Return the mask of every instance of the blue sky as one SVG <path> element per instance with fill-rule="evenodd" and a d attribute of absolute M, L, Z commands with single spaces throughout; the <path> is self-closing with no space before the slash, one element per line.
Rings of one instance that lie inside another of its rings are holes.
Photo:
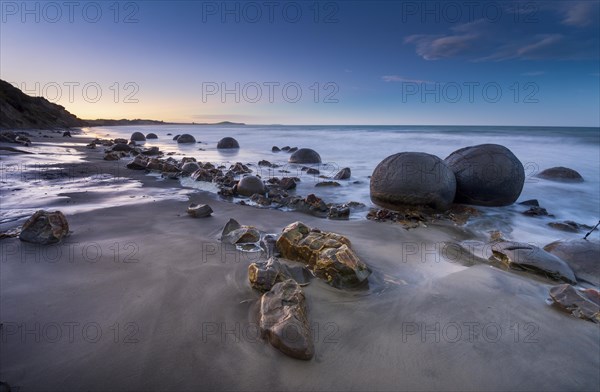
<path fill-rule="evenodd" d="M 168 121 L 207 122 L 227 120 L 261 124 L 394 124 L 600 126 L 600 6 L 598 1 L 490 2 L 456 1 L 295 1 L 219 2 L 193 1 L 75 2 L 69 7 L 63 2 L 1 2 L 0 77 L 26 90 L 30 95 L 43 95 L 83 118 L 150 118 Z"/>

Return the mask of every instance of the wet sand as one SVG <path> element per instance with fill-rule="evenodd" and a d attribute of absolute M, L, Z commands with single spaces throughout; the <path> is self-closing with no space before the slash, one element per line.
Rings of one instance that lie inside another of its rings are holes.
<path fill-rule="evenodd" d="M 571 316 L 547 304 L 551 283 L 477 263 L 469 267 L 469 260 L 448 260 L 442 250 L 445 243 L 475 238 L 479 235 L 461 227 L 435 226 L 407 231 L 399 225 L 366 221 L 332 221 L 292 212 L 259 209 L 220 201 L 212 194 L 194 191 L 189 198 L 168 199 L 158 189 L 180 188 L 175 181 L 161 181 L 124 167 L 128 160 L 120 160 L 120 174 L 141 181 L 144 187 L 128 190 L 132 204 L 87 210 L 67 215 L 72 233 L 63 244 L 43 248 L 14 239 L 1 240 L 0 314 L 2 325 L 0 380 L 23 390 L 422 390 L 600 390 L 600 328 L 595 324 Z M 295 221 L 348 236 L 360 258 L 373 270 L 368 291 L 338 291 L 315 278 L 305 289 L 317 353 L 310 362 L 286 357 L 258 337 L 255 305 L 260 296 L 247 282 L 247 266 L 261 254 L 241 253 L 217 241 L 223 226 L 231 218 L 273 234 Z M 50 209 L 93 203 L 105 204 L 111 194 L 81 192 L 53 201 Z M 190 202 L 210 204 L 215 213 L 210 218 L 192 219 L 184 213 Z M 103 161 L 101 151 L 74 147 L 88 155 L 81 167 L 114 167 L 115 163 Z M 87 142 L 86 138 L 74 138 L 68 142 Z"/>

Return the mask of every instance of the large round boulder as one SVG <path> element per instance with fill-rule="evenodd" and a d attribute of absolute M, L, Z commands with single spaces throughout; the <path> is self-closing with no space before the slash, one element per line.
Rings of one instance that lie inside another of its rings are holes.
<path fill-rule="evenodd" d="M 553 168 L 546 169 L 536 175 L 537 177 L 553 181 L 568 182 L 583 182 L 584 180 L 582 176 L 576 171 L 572 169 L 564 167 L 551 167 Z"/>
<path fill-rule="evenodd" d="M 255 176 L 246 176 L 239 181 L 237 185 L 237 193 L 244 196 L 251 196 L 257 193 L 260 194 L 265 194 L 265 188 L 262 180 Z"/>
<path fill-rule="evenodd" d="M 217 149 L 236 149 L 240 148 L 239 144 L 236 139 L 235 139 L 231 137 L 223 137 L 217 144 Z"/>
<path fill-rule="evenodd" d="M 389 156 L 379 163 L 371 176 L 370 189 L 370 197 L 373 202 L 385 208 L 396 209 L 406 206 L 428 206 L 438 210 L 445 210 L 449 208 L 455 196 L 456 186 L 455 176 L 443 160 L 433 155 L 419 152 L 404 152 Z"/>
<path fill-rule="evenodd" d="M 178 143 L 182 144 L 183 143 L 196 143 L 196 139 L 192 135 L 188 134 L 183 134 L 176 139 Z"/>
<path fill-rule="evenodd" d="M 524 167 L 517 157 L 506 147 L 495 144 L 484 144 L 462 148 L 455 151 L 444 160 L 455 174 L 457 186 L 455 202 L 469 204 L 487 206 L 503 206 L 512 204 L 517 200 L 522 191 L 525 179 Z"/>
<path fill-rule="evenodd" d="M 139 132 L 135 132 L 131 135 L 130 140 L 132 141 L 139 142 L 146 141 L 146 138 L 143 133 Z"/>
<path fill-rule="evenodd" d="M 154 133 L 149 133 L 146 135 L 146 139 L 158 139 L 158 136 Z"/>
<path fill-rule="evenodd" d="M 301 148 L 296 151 L 290 156 L 289 161 L 291 163 L 306 164 L 317 163 L 321 163 L 321 158 L 319 154 L 315 150 L 307 148 Z"/>
<path fill-rule="evenodd" d="M 197 162 L 189 161 L 182 165 L 181 170 L 184 174 L 190 175 L 200 169 L 200 165 Z"/>

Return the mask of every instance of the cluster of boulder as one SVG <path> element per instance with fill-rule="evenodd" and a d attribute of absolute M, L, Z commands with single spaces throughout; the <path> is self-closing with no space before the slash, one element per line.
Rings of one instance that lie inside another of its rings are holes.
<path fill-rule="evenodd" d="M 314 356 L 314 342 L 309 322 L 306 299 L 302 286 L 308 285 L 312 275 L 339 289 L 355 289 L 368 285 L 368 278 L 371 272 L 352 250 L 350 241 L 339 234 L 312 229 L 300 222 L 293 223 L 284 228 L 279 238 L 262 233 L 254 227 L 241 225 L 232 218 L 223 229 L 221 240 L 226 243 L 240 245 L 251 245 L 259 242 L 266 255 L 265 259 L 251 264 L 248 268 L 248 278 L 251 286 L 261 293 L 259 313 L 259 324 L 262 336 L 268 340 L 272 346 L 291 357 L 308 360 Z"/>

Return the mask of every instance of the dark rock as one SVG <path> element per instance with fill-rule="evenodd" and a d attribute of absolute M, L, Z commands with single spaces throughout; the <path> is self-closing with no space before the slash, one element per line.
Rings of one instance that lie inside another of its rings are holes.
<path fill-rule="evenodd" d="M 175 135 L 172 139 L 172 140 L 177 141 L 181 135 L 179 134 L 177 135 Z"/>
<path fill-rule="evenodd" d="M 298 148 L 297 147 L 293 147 L 291 148 L 286 152 L 291 153 L 298 151 Z"/>
<path fill-rule="evenodd" d="M 191 161 L 187 161 L 189 162 L 184 163 L 181 168 L 182 172 L 187 175 L 191 175 L 196 171 L 200 169 L 200 167 L 198 163 Z"/>
<path fill-rule="evenodd" d="M 239 181 L 237 185 L 237 191 L 240 195 L 247 196 L 251 196 L 255 194 L 265 194 L 265 188 L 262 180 L 255 176 L 246 176 Z"/>
<path fill-rule="evenodd" d="M 311 273 L 301 266 L 291 266 L 282 262 L 278 259 L 274 257 L 270 257 L 265 261 L 261 261 L 251 264 L 248 269 L 248 275 L 251 286 L 258 291 L 265 292 L 271 290 L 276 283 L 291 279 L 300 284 L 309 284 Z"/>
<path fill-rule="evenodd" d="M 131 162 L 127 164 L 127 168 L 135 170 L 145 170 L 148 163 L 148 158 L 144 157 L 145 156 L 137 155 Z"/>
<path fill-rule="evenodd" d="M 576 279 L 574 273 L 567 263 L 556 256 L 547 252 L 544 250 L 535 246 L 527 244 L 507 241 L 499 242 L 492 245 L 492 251 L 494 256 L 511 268 L 524 270 L 530 272 L 542 275 L 554 280 L 562 280 L 568 283 L 576 283 Z"/>
<path fill-rule="evenodd" d="M 527 210 L 521 213 L 527 216 L 551 216 L 553 215 L 549 214 L 545 208 L 533 206 Z"/>
<path fill-rule="evenodd" d="M 230 169 L 232 172 L 239 175 L 240 174 L 245 174 L 250 173 L 253 171 L 250 169 L 245 165 L 240 162 L 235 163 L 237 164 L 231 166 Z"/>
<path fill-rule="evenodd" d="M 261 297 L 259 323 L 262 335 L 266 337 L 272 346 L 287 355 L 294 358 L 308 360 L 314 356 L 314 345 L 307 313 L 304 293 L 298 283 L 290 279 L 283 282 L 277 283 Z"/>
<path fill-rule="evenodd" d="M 561 231 L 577 233 L 583 230 L 591 230 L 592 228 L 591 226 L 579 224 L 573 221 L 566 220 L 568 221 L 562 221 L 552 222 L 548 223 L 548 226 Z"/>
<path fill-rule="evenodd" d="M 208 170 L 201 168 L 191 174 L 191 178 L 195 180 L 195 181 L 199 181 L 212 182 L 214 177 L 209 170 Z"/>
<path fill-rule="evenodd" d="M 321 172 L 317 169 L 313 168 L 307 168 L 306 170 L 306 174 L 313 175 L 319 175 L 320 173 Z"/>
<path fill-rule="evenodd" d="M 187 210 L 187 214 L 195 218 L 198 218 L 207 217 L 211 215 L 213 211 L 211 207 L 209 205 L 205 204 L 197 205 L 199 204 L 195 204 L 191 203 Z"/>
<path fill-rule="evenodd" d="M 24 223 L 19 237 L 22 241 L 46 245 L 60 242 L 69 232 L 69 226 L 66 218 L 62 212 L 58 211 L 51 212 L 40 210 L 36 212 Z"/>
<path fill-rule="evenodd" d="M 272 165 L 269 161 L 265 160 L 262 160 L 258 162 L 258 166 L 262 166 L 271 167 Z"/>
<path fill-rule="evenodd" d="M 350 241 L 345 237 L 335 233 L 312 230 L 301 222 L 296 222 L 286 227 L 277 241 L 277 246 L 282 256 L 291 260 L 303 262 L 314 272 L 316 276 L 323 279 L 329 284 L 337 288 L 348 288 L 357 286 L 366 282 L 371 272 L 368 268 L 358 257 L 351 248 Z"/>
<path fill-rule="evenodd" d="M 259 231 L 255 227 L 249 226 L 243 226 L 239 224 L 236 220 L 230 219 L 223 229 L 221 237 L 221 241 L 226 243 L 233 244 L 251 243 L 255 243 L 259 241 L 261 236 Z"/>
<path fill-rule="evenodd" d="M 568 284 L 563 284 L 552 287 L 550 290 L 550 296 L 556 305 L 570 313 L 574 316 L 582 319 L 591 321 L 596 323 L 600 323 L 600 306 L 596 303 L 589 299 L 589 297 L 572 286 Z"/>
<path fill-rule="evenodd" d="M 146 139 L 158 139 L 158 136 L 154 133 L 149 133 L 146 135 Z"/>
<path fill-rule="evenodd" d="M 295 182 L 294 178 L 288 177 L 284 177 L 279 181 L 278 185 L 279 185 L 281 189 L 286 190 L 290 190 L 296 188 L 296 180 Z"/>
<path fill-rule="evenodd" d="M 566 182 L 583 182 L 584 180 L 582 176 L 576 171 L 572 169 L 564 167 L 555 167 L 546 169 L 536 175 L 536 177 L 553 181 Z"/>
<path fill-rule="evenodd" d="M 72 137 L 71 133 L 69 132 L 71 131 L 67 131 L 63 132 L 62 136 L 65 137 Z"/>
<path fill-rule="evenodd" d="M 113 140 L 114 144 L 127 144 L 128 142 L 128 140 L 123 138 L 116 138 Z"/>
<path fill-rule="evenodd" d="M 345 180 L 350 178 L 351 176 L 351 169 L 347 167 L 342 169 L 334 176 L 335 181 L 336 180 Z"/>
<path fill-rule="evenodd" d="M 181 144 L 196 143 L 196 139 L 192 135 L 188 134 L 183 134 L 177 138 L 177 143 Z"/>
<path fill-rule="evenodd" d="M 119 152 L 112 151 L 106 153 L 103 159 L 108 161 L 112 161 L 119 160 L 121 157 L 121 153 Z"/>
<path fill-rule="evenodd" d="M 140 132 L 135 132 L 131 135 L 130 139 L 131 141 L 138 142 L 146 141 L 146 137 Z"/>
<path fill-rule="evenodd" d="M 383 207 L 396 210 L 405 206 L 414 206 L 419 205 L 428 206 L 440 210 L 448 209 L 455 197 L 456 183 L 453 172 L 449 169 L 445 162 L 435 156 L 429 154 L 416 152 L 403 152 L 388 157 L 378 164 L 371 177 L 370 188 L 370 197 L 373 202 Z"/>
<path fill-rule="evenodd" d="M 577 279 L 588 282 L 596 286 L 600 286 L 600 243 L 589 240 L 578 239 L 567 241 L 561 240 L 553 242 L 545 246 L 544 250 L 554 255 L 567 263 L 574 272 Z"/>
<path fill-rule="evenodd" d="M 281 150 L 279 147 L 275 146 L 272 147 L 272 152 L 280 152 Z"/>
<path fill-rule="evenodd" d="M 270 199 L 262 194 L 260 194 L 256 193 L 252 195 L 251 200 L 257 204 L 261 206 L 270 206 L 272 203 L 271 199 Z"/>
<path fill-rule="evenodd" d="M 217 144 L 217 149 L 235 149 L 240 148 L 239 144 L 236 139 L 235 139 L 231 137 L 225 137 L 220 140 Z"/>
<path fill-rule="evenodd" d="M 337 220 L 348 220 L 350 215 L 350 209 L 349 207 L 345 205 L 340 205 L 342 206 L 334 206 L 330 207 L 328 214 L 328 218 L 330 219 Z"/>
<path fill-rule="evenodd" d="M 341 185 L 337 182 L 333 181 L 323 181 L 315 184 L 315 187 L 338 187 Z"/>
<path fill-rule="evenodd" d="M 148 149 L 142 150 L 141 154 L 148 156 L 154 156 L 162 154 L 159 149 L 159 147 L 154 146 Z"/>
<path fill-rule="evenodd" d="M 307 148 L 301 148 L 293 153 L 290 157 L 289 160 L 290 163 L 302 164 L 321 163 L 321 158 L 319 154 L 315 151 L 311 149 Z"/>
<path fill-rule="evenodd" d="M 286 152 L 290 150 L 290 147 L 289 146 L 285 146 L 281 148 L 281 151 L 285 151 Z"/>
<path fill-rule="evenodd" d="M 445 161 L 456 176 L 456 192 L 455 203 L 461 203 L 488 206 L 503 206 L 513 204 L 520 195 L 524 185 L 525 175 L 523 166 L 516 156 L 506 147 L 495 144 L 484 144 L 480 145 L 462 148 L 449 155 Z"/>
<path fill-rule="evenodd" d="M 133 147 L 127 144 L 123 143 L 117 143 L 112 146 L 111 150 L 114 151 L 130 152 L 133 148 Z"/>
<path fill-rule="evenodd" d="M 527 200 L 519 203 L 520 205 L 531 206 L 538 207 L 540 206 L 538 200 L 536 199 L 530 199 L 532 200 Z"/>

